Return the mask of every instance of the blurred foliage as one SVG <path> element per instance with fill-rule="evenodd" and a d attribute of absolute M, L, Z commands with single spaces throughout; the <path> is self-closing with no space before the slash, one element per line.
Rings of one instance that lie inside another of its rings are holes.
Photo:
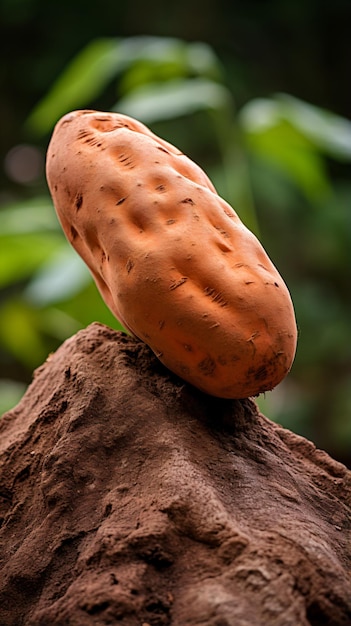
<path fill-rule="evenodd" d="M 71 60 L 25 121 L 25 131 L 32 145 L 42 148 L 60 115 L 75 108 L 95 108 L 100 101 L 106 110 L 114 110 L 134 116 L 151 127 L 153 131 L 175 144 L 204 168 L 223 197 L 234 206 L 244 223 L 257 234 L 289 286 L 295 306 L 300 336 L 298 350 L 292 372 L 276 390 L 259 399 L 262 410 L 270 417 L 310 438 L 339 458 L 350 462 L 351 436 L 351 357 L 350 314 L 351 184 L 347 169 L 351 160 L 351 123 L 345 118 L 284 93 L 262 98 L 251 98 L 237 110 L 228 76 L 213 48 L 206 44 L 167 37 L 138 36 L 125 38 L 106 37 L 93 40 Z M 42 176 L 26 189 L 27 199 L 4 196 L 0 219 L 0 392 L 0 411 L 16 403 L 33 371 L 63 340 L 94 320 L 121 328 L 104 305 L 84 264 L 64 239 Z"/>

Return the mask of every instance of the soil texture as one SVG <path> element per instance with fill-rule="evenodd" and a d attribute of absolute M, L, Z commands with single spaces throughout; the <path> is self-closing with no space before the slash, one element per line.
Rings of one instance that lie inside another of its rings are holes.
<path fill-rule="evenodd" d="M 67 340 L 35 373 L 33 381 L 19 405 L 3 417 L 0 423 L 0 626 L 105 626 L 351 626 L 351 472 L 306 440 L 277 425 L 259 413 L 253 400 L 229 401 L 207 396 L 170 373 L 142 342 L 96 323 Z"/>

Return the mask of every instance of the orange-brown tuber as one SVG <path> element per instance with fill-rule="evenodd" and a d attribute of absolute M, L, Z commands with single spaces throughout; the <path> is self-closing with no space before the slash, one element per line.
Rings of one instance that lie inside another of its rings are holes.
<path fill-rule="evenodd" d="M 81 110 L 65 115 L 57 124 L 49 146 L 47 158 L 47 178 L 57 213 L 67 238 L 87 264 L 108 307 L 130 332 L 144 341 L 170 370 L 205 392 L 224 398 L 243 398 L 273 389 L 290 370 L 295 354 L 297 333 L 293 306 L 287 287 L 256 237 L 244 226 L 235 212 L 217 193 L 209 179 L 199 167 L 173 146 L 159 138 L 140 122 L 120 114 Z"/>

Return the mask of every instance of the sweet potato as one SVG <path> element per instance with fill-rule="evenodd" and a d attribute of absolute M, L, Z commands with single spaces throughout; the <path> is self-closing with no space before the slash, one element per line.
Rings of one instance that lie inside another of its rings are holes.
<path fill-rule="evenodd" d="M 67 238 L 87 264 L 108 307 L 129 331 L 149 345 L 160 360 L 172 371 L 201 390 L 222 398 L 245 398 L 274 388 L 287 374 L 294 359 L 297 337 L 295 315 L 288 289 L 256 237 L 245 227 L 233 209 L 220 197 L 204 172 L 176 148 L 155 135 L 140 122 L 120 114 L 83 110 L 64 115 L 55 128 L 47 153 L 47 180 L 57 212 Z"/>

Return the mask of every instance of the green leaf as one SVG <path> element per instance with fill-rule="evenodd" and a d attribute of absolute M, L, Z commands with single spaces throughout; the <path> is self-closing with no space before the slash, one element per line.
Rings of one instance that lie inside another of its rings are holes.
<path fill-rule="evenodd" d="M 26 385 L 22 383 L 13 380 L 5 379 L 0 379 L 0 416 L 18 404 L 26 390 Z"/>
<path fill-rule="evenodd" d="M 167 59 L 161 58 L 157 60 L 151 60 L 143 59 L 133 64 L 123 75 L 119 84 L 119 90 L 122 95 L 126 95 L 143 86 L 149 85 L 153 83 L 157 83 L 161 84 L 166 81 L 187 77 L 187 68 L 185 65 L 184 58 L 178 59 L 170 59 L 168 62 Z"/>
<path fill-rule="evenodd" d="M 62 247 L 64 239 L 59 233 L 49 233 L 31 233 L 20 235 L 8 235 L 0 236 L 0 287 L 28 278 L 39 266 L 50 258 L 55 251 Z"/>
<path fill-rule="evenodd" d="M 22 363 L 26 366 L 31 369 L 38 366 L 47 356 L 47 351 L 42 337 L 37 327 L 37 317 L 35 312 L 31 308 L 21 301 L 13 299 L 14 300 L 7 300 L 0 309 L 0 341 L 2 345 Z"/>
<path fill-rule="evenodd" d="M 327 110 L 322 109 L 300 100 L 287 94 L 280 94 L 276 96 L 278 102 L 281 106 L 282 115 L 288 120 L 307 137 L 323 152 L 328 155 L 338 159 L 347 160 L 351 160 L 351 123 L 350 121 Z"/>
<path fill-rule="evenodd" d="M 122 326 L 110 311 L 104 302 L 94 282 L 90 280 L 85 289 L 68 300 L 63 301 L 57 304 L 55 308 L 61 311 L 78 322 L 84 327 L 93 322 L 98 321 L 116 329 L 122 329 Z"/>
<path fill-rule="evenodd" d="M 264 132 L 285 122 L 289 124 L 320 151 L 325 154 L 335 158 L 349 160 L 351 156 L 351 122 L 346 119 L 331 112 L 312 105 L 287 94 L 278 94 L 271 99 L 254 99 L 244 106 L 240 113 L 239 121 L 246 132 L 253 133 Z"/>
<path fill-rule="evenodd" d="M 221 74 L 219 63 L 217 58 L 210 47 L 206 44 L 199 42 L 188 44 L 180 40 L 163 38 L 136 38 L 132 40 L 126 40 L 125 44 L 137 41 L 142 44 L 142 53 L 138 59 L 134 54 L 134 61 L 125 72 L 119 84 L 120 92 L 126 94 L 143 85 L 154 83 L 160 83 L 170 80 L 184 78 L 188 76 L 196 76 L 213 80 L 220 80 Z"/>
<path fill-rule="evenodd" d="M 40 136 L 52 130 L 55 123 L 62 115 L 71 110 L 82 107 L 86 108 L 103 90 L 112 80 L 137 62 L 149 61 L 157 64 L 164 63 L 171 63 L 186 67 L 189 71 L 212 75 L 217 75 L 219 66 L 216 57 L 207 45 L 199 43 L 187 44 L 179 39 L 145 36 L 122 39 L 114 38 L 100 38 L 92 41 L 71 61 L 55 82 L 50 90 L 34 109 L 27 120 L 26 126 L 31 131 Z"/>
<path fill-rule="evenodd" d="M 24 295 L 26 299 L 37 306 L 46 306 L 53 303 L 68 299 L 83 289 L 92 279 L 88 269 L 82 260 L 70 246 L 66 245 L 57 250 L 51 257 L 49 261 L 37 272 L 25 290 Z"/>
<path fill-rule="evenodd" d="M 156 83 L 138 88 L 132 91 L 130 95 L 118 101 L 113 110 L 129 115 L 147 123 L 170 119 L 184 115 L 189 115 L 197 111 L 205 109 L 221 109 L 231 105 L 231 96 L 229 91 L 223 86 L 212 81 L 198 78 L 194 79 L 168 81 L 164 83 Z"/>
<path fill-rule="evenodd" d="M 29 130 L 40 136 L 44 135 L 51 130 L 58 119 L 65 113 L 76 108 L 84 107 L 94 98 L 98 96 L 116 73 L 118 66 L 118 40 L 109 38 L 101 38 L 93 41 L 80 52 L 66 68 L 56 81 L 51 89 L 35 108 L 27 120 L 26 125 Z"/>
<path fill-rule="evenodd" d="M 201 42 L 195 42 L 187 45 L 187 60 L 190 71 L 191 70 L 196 74 L 200 76 L 206 76 L 218 80 L 221 78 L 222 72 L 218 59 L 211 47 L 205 43 Z"/>
<path fill-rule="evenodd" d="M 51 306 L 40 311 L 38 318 L 38 326 L 41 332 L 50 337 L 55 339 L 60 343 L 77 332 L 82 328 L 82 324 L 78 320 L 55 307 Z"/>
<path fill-rule="evenodd" d="M 51 231 L 60 231 L 60 227 L 50 197 L 40 196 L 21 202 L 12 203 L 4 208 L 0 209 L 0 236 Z"/>
<path fill-rule="evenodd" d="M 246 134 L 247 147 L 251 153 L 268 162 L 272 163 L 297 185 L 307 198 L 313 202 L 326 196 L 330 193 L 330 184 L 322 157 L 308 139 L 289 123 L 283 120 L 271 125 L 260 125 L 255 131 L 249 130 Z"/>

